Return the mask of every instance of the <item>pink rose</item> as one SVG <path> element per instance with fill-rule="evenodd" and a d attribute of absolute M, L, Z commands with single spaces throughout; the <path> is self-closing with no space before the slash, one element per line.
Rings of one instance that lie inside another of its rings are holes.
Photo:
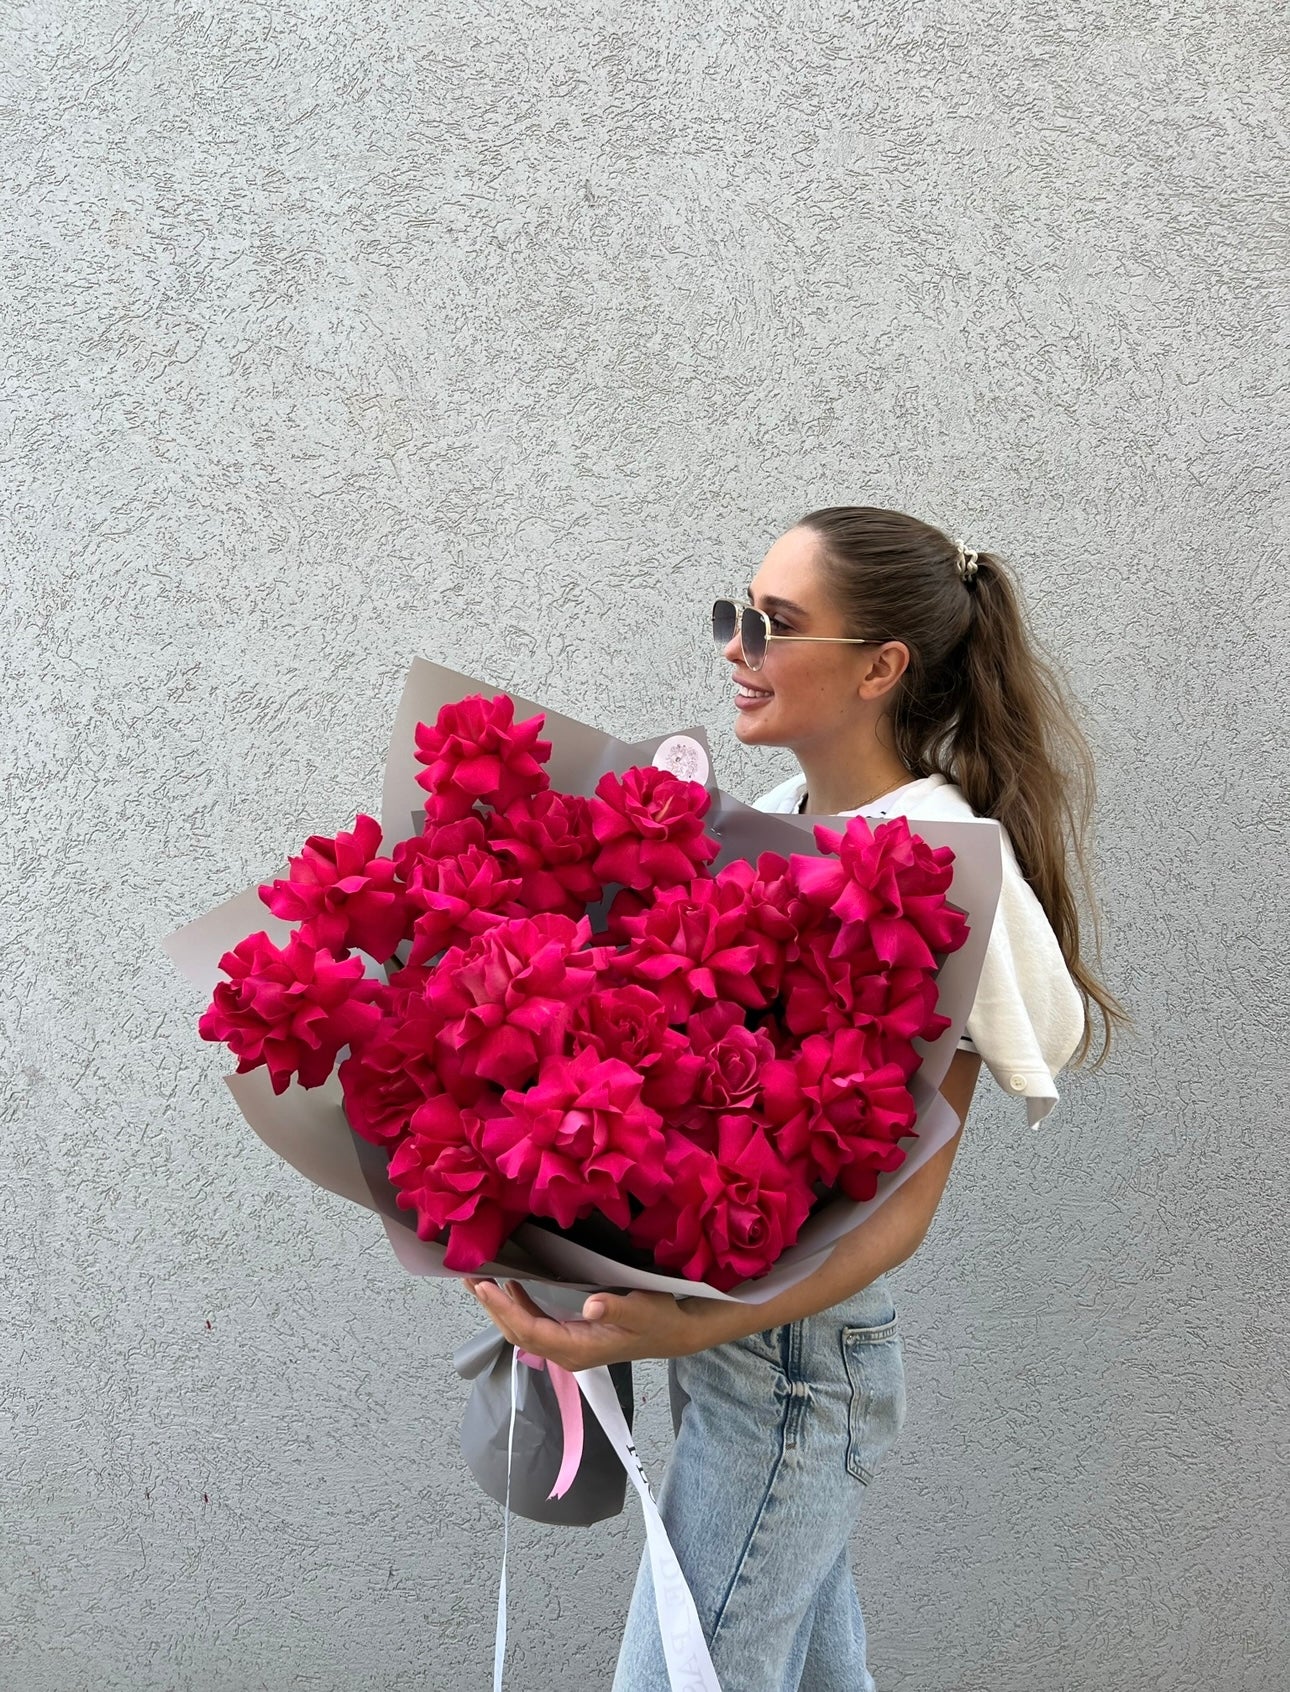
<path fill-rule="evenodd" d="M 398 1029 L 386 1021 L 379 1032 L 340 1064 L 338 1074 L 344 1097 L 345 1115 L 354 1132 L 372 1143 L 388 1146 L 406 1133 L 411 1116 L 422 1103 L 442 1090 L 425 1052 L 408 1051 Z"/>
<path fill-rule="evenodd" d="M 601 847 L 592 868 L 605 884 L 617 883 L 638 890 L 658 889 L 689 881 L 717 856 L 720 845 L 705 834 L 702 822 L 712 800 L 702 784 L 680 780 L 668 772 L 651 766 L 630 768 L 620 776 L 610 772 L 601 778 L 591 803 L 592 827 Z"/>
<path fill-rule="evenodd" d="M 519 1087 L 531 1080 L 544 1058 L 562 1052 L 574 1004 L 597 985 L 597 953 L 584 948 L 590 932 L 589 923 L 547 913 L 530 919 L 510 919 L 488 930 L 459 953 L 448 952 L 426 987 L 424 995 L 442 1021 L 437 1043 L 444 1061 L 454 1055 L 464 1071 L 502 1087 Z"/>
<path fill-rule="evenodd" d="M 300 937 L 318 948 L 340 953 L 352 947 L 367 953 L 378 963 L 388 960 L 406 935 L 411 917 L 393 860 L 374 855 L 383 835 L 379 823 L 369 815 L 359 813 L 353 830 L 330 837 L 315 834 L 307 839 L 301 855 L 289 859 L 290 877 L 259 886 L 259 897 L 277 917 L 302 925 Z"/>
<path fill-rule="evenodd" d="M 509 876 L 518 880 L 517 902 L 525 914 L 552 911 L 576 918 L 601 897 L 604 888 L 591 866 L 599 848 L 592 826 L 590 804 L 584 797 L 547 790 L 532 797 L 514 801 L 503 810 L 494 811 L 488 821 L 489 844 Z"/>
<path fill-rule="evenodd" d="M 218 965 L 231 979 L 216 986 L 211 1003 L 198 1022 L 199 1034 L 205 1040 L 225 1043 L 238 1058 L 238 1075 L 266 1064 L 275 1095 L 285 1091 L 294 1073 L 305 1088 L 320 1086 L 330 1074 L 341 1047 L 358 1042 L 380 1022 L 380 1012 L 372 1003 L 378 984 L 365 978 L 362 958 L 338 960 L 293 934 L 281 950 L 260 930 L 223 955 Z"/>
<path fill-rule="evenodd" d="M 573 1053 L 589 1048 L 602 1058 L 616 1058 L 640 1073 L 643 1079 L 642 1102 L 670 1120 L 692 1103 L 704 1066 L 684 1033 L 668 1026 L 666 1008 L 657 994 L 637 984 L 599 986 L 574 1006 L 569 1025 L 569 1039 Z"/>
<path fill-rule="evenodd" d="M 740 890 L 734 883 L 696 879 L 687 886 L 662 890 L 653 906 L 637 917 L 624 917 L 622 925 L 632 939 L 617 965 L 622 974 L 652 988 L 663 999 L 670 1024 L 684 1022 L 694 1008 L 723 998 L 748 1008 L 762 1008 L 768 996 L 756 979 L 757 966 L 764 956 L 762 936 L 748 932 Z"/>
<path fill-rule="evenodd" d="M 694 1098 L 701 1108 L 718 1113 L 752 1108 L 759 1093 L 763 1067 L 775 1058 L 775 1047 L 768 1034 L 747 1028 L 740 1007 L 724 1002 L 693 1013 L 686 1024 L 690 1045 L 702 1065 Z"/>
<path fill-rule="evenodd" d="M 516 915 L 516 897 L 521 886 L 487 850 L 473 846 L 454 857 L 438 859 L 422 858 L 410 866 L 412 872 L 408 884 L 408 901 L 415 908 L 409 964 L 428 963 L 449 947 L 469 944 L 472 939 Z"/>
<path fill-rule="evenodd" d="M 487 838 L 484 821 L 479 814 L 472 812 L 463 817 L 442 824 L 429 817 L 425 819 L 421 833 L 404 840 L 393 847 L 392 858 L 400 878 L 406 883 L 414 884 L 422 872 L 423 865 L 457 857 L 472 848 L 485 848 Z"/>
<path fill-rule="evenodd" d="M 727 1291 L 743 1281 L 764 1274 L 795 1241 L 814 1203 L 814 1193 L 802 1173 L 781 1160 L 763 1131 L 747 1114 L 731 1114 L 719 1118 L 717 1149 L 710 1152 L 672 1131 L 667 1134 L 668 1189 L 633 1221 L 628 1231 L 633 1242 L 651 1251 L 658 1267 Z"/>
<path fill-rule="evenodd" d="M 828 951 L 832 936 L 826 932 L 804 937 L 799 949 L 800 956 L 785 967 L 779 991 L 784 1021 L 791 1033 L 799 1037 L 848 1028 L 875 1028 L 887 1001 L 885 984 L 880 977 L 868 976 L 855 970 L 851 960 L 833 958 Z"/>
<path fill-rule="evenodd" d="M 791 861 L 794 881 L 799 893 L 812 905 L 829 911 L 841 926 L 832 954 L 842 957 L 854 949 L 872 946 L 882 964 L 935 969 L 935 953 L 945 954 L 963 945 L 968 930 L 962 914 L 948 905 L 944 895 L 952 880 L 953 851 L 947 847 L 933 849 L 911 831 L 904 817 L 890 818 L 871 831 L 866 818 L 854 817 L 842 835 L 819 824 L 813 832 L 821 850 L 838 856 L 817 858 L 795 855 Z"/>
<path fill-rule="evenodd" d="M 417 1232 L 422 1239 L 436 1239 L 448 1232 L 445 1267 L 469 1273 L 491 1259 L 529 1211 L 527 1200 L 478 1148 L 483 1124 L 478 1113 L 463 1110 L 447 1096 L 429 1099 L 417 1110 L 409 1133 L 390 1158 L 388 1170 L 400 1207 L 417 1210 Z"/>
<path fill-rule="evenodd" d="M 811 1178 L 846 1185 L 846 1168 L 857 1160 L 878 1168 L 897 1168 L 906 1155 L 894 1142 L 912 1131 L 916 1113 L 902 1066 L 884 1060 L 882 1039 L 854 1030 L 844 1030 L 834 1035 L 808 1037 L 796 1059 L 768 1064 L 763 1075 L 764 1108 L 774 1144 L 788 1163 L 809 1162 Z M 875 1165 L 873 1146 L 883 1146 L 879 1161 Z"/>
<path fill-rule="evenodd" d="M 479 694 L 443 706 L 433 726 L 416 725 L 416 759 L 428 768 L 415 779 L 430 795 L 426 813 L 440 824 L 468 815 L 478 801 L 500 809 L 536 793 L 550 784 L 543 766 L 551 754 L 551 743 L 538 738 L 545 716 L 541 713 L 515 724 L 513 699 L 503 693 L 489 701 Z"/>
<path fill-rule="evenodd" d="M 756 868 L 743 859 L 733 859 L 719 870 L 714 879 L 722 890 L 720 898 L 737 900 L 744 912 L 745 940 L 757 947 L 752 973 L 769 1000 L 776 994 L 787 959 L 794 955 L 798 938 L 798 927 L 790 908 L 794 901 L 790 887 L 779 866 L 787 867 L 787 861 L 768 853 L 762 855 Z"/>
<path fill-rule="evenodd" d="M 922 969 L 894 967 L 885 971 L 878 979 L 881 992 L 881 1007 L 877 1012 L 877 1022 L 888 1042 L 889 1056 L 904 1064 L 906 1048 L 913 1058 L 913 1066 L 906 1072 L 911 1075 L 921 1060 L 912 1050 L 911 1042 L 917 1039 L 933 1041 L 950 1025 L 950 1018 L 936 1011 L 938 992 L 936 982 Z"/>
<path fill-rule="evenodd" d="M 495 1116 L 481 1126 L 481 1146 L 503 1175 L 527 1193 L 532 1210 L 567 1227 L 597 1208 L 614 1224 L 626 1228 L 631 1216 L 628 1197 L 649 1203 L 665 1186 L 664 1141 L 660 1116 L 641 1102 L 641 1076 L 617 1059 L 600 1059 L 588 1048 L 573 1057 L 551 1056 L 544 1061 L 536 1084 L 525 1091 L 507 1091 L 501 1100 L 509 1113 Z"/>

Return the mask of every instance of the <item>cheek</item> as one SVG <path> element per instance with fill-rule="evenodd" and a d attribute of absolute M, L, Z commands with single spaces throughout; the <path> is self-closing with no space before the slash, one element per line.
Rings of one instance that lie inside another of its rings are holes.
<path fill-rule="evenodd" d="M 822 722 L 841 722 L 848 719 L 853 698 L 842 679 L 826 675 L 816 675 L 792 691 L 793 709 Z"/>

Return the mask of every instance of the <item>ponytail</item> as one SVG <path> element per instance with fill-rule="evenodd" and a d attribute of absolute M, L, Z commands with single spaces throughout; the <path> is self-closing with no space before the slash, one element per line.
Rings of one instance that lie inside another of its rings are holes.
<path fill-rule="evenodd" d="M 1068 863 L 1073 856 L 1087 900 L 1096 952 L 1100 952 L 1100 926 L 1086 846 L 1095 795 L 1094 761 L 1058 675 L 1040 654 L 1015 586 L 999 557 L 987 552 L 967 553 L 939 530 L 903 513 L 871 507 L 830 507 L 809 513 L 796 524 L 819 535 L 824 573 L 849 627 L 859 632 L 876 628 L 907 645 L 911 658 L 897 688 L 891 719 L 895 751 L 916 777 L 939 773 L 957 785 L 976 814 L 997 819 L 1008 833 L 1019 867 L 1045 912 L 1085 1006 L 1085 1028 L 1072 1062 L 1083 1063 L 1091 1046 L 1093 1005 L 1101 1015 L 1104 1042 L 1093 1067 L 1106 1060 L 1115 1023 L 1130 1025 L 1127 1013 L 1081 957 L 1080 917 Z"/>

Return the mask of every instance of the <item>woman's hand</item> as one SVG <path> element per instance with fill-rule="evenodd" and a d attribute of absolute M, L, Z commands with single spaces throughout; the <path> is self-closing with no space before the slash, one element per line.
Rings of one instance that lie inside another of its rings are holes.
<path fill-rule="evenodd" d="M 582 1318 L 556 1319 L 544 1314 L 518 1283 L 466 1277 L 466 1283 L 507 1341 L 572 1371 L 623 1361 L 687 1355 L 718 1342 L 720 1335 L 709 1332 L 714 1301 L 707 1299 L 678 1300 L 670 1294 L 640 1291 L 623 1294 L 591 1293 L 584 1302 Z"/>

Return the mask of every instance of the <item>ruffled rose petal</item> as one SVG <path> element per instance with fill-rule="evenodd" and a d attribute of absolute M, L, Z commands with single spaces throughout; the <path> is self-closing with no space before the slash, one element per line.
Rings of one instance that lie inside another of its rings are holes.
<path fill-rule="evenodd" d="M 418 723 L 415 730 L 416 760 L 428 767 L 415 779 L 428 792 L 427 815 L 440 824 L 468 816 L 479 801 L 499 809 L 536 794 L 550 784 L 544 766 L 551 753 L 551 743 L 538 738 L 545 716 L 540 713 L 522 722 L 514 723 L 514 701 L 504 693 L 489 700 L 478 694 L 443 706 L 433 726 Z"/>
<path fill-rule="evenodd" d="M 373 1003 L 379 984 L 365 978 L 362 958 L 337 959 L 294 934 L 281 949 L 261 931 L 247 937 L 220 959 L 219 966 L 231 979 L 216 986 L 211 1002 L 198 1023 L 201 1038 L 226 1044 L 237 1057 L 239 1074 L 267 1065 L 274 1094 L 284 1092 L 294 1074 L 307 1089 L 321 1085 L 331 1073 L 341 1048 L 358 1044 L 379 1025 L 380 1012 Z"/>
<path fill-rule="evenodd" d="M 702 784 L 680 780 L 664 770 L 650 766 L 630 768 L 620 776 L 610 772 L 600 779 L 591 803 L 591 824 L 600 847 L 592 868 L 602 882 L 639 890 L 656 890 L 689 881 L 719 854 L 719 844 L 704 832 L 702 819 L 710 807 L 711 796 Z"/>
<path fill-rule="evenodd" d="M 645 1208 L 628 1229 L 633 1242 L 650 1250 L 657 1264 L 688 1279 L 707 1282 L 723 1291 L 765 1273 L 795 1240 L 814 1203 L 814 1193 L 802 1173 L 780 1159 L 762 1129 L 748 1115 L 732 1114 L 720 1118 L 716 1150 L 706 1150 L 672 1131 L 668 1136 L 668 1186 L 660 1198 Z"/>
<path fill-rule="evenodd" d="M 596 1209 L 621 1228 L 630 1222 L 629 1197 L 645 1203 L 657 1197 L 665 1182 L 665 1143 L 660 1115 L 641 1102 L 641 1076 L 617 1059 L 601 1059 L 589 1048 L 570 1058 L 557 1056 L 546 1059 L 536 1083 L 525 1091 L 506 1091 L 502 1101 L 507 1111 L 482 1125 L 481 1146 L 507 1178 L 523 1185 L 530 1193 L 533 1210 L 567 1228 Z"/>
<path fill-rule="evenodd" d="M 317 948 L 339 953 L 351 948 L 366 952 L 379 963 L 388 960 L 406 936 L 412 915 L 393 860 L 375 855 L 383 837 L 380 825 L 372 816 L 359 813 L 353 830 L 330 837 L 315 834 L 307 839 L 300 855 L 289 859 L 289 877 L 259 886 L 259 897 L 274 914 L 287 921 L 304 925 L 301 936 Z"/>

